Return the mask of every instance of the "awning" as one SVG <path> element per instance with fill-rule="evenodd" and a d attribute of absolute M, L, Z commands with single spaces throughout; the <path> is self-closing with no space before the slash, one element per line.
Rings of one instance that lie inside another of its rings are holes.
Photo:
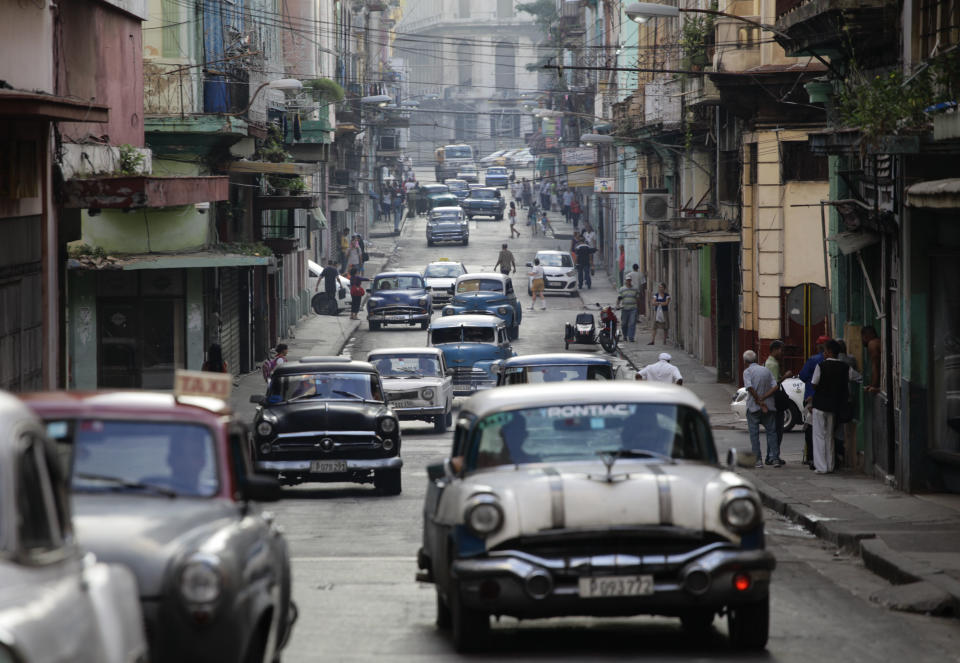
<path fill-rule="evenodd" d="M 693 233 L 683 238 L 683 243 L 688 245 L 707 244 L 711 244 L 741 241 L 741 236 L 739 232 L 721 231 L 706 231 L 708 232 Z"/>
<path fill-rule="evenodd" d="M 67 270 L 122 270 L 127 271 L 151 269 L 182 269 L 216 267 L 250 267 L 275 265 L 276 261 L 274 255 L 254 255 L 223 253 L 208 251 L 173 254 L 144 254 L 124 256 L 90 257 L 71 258 L 67 262 Z"/>
<path fill-rule="evenodd" d="M 838 250 L 844 255 L 849 255 L 874 244 L 880 241 L 880 236 L 874 233 L 862 231 L 860 232 L 843 232 L 827 236 L 827 240 L 836 243 Z"/>
<path fill-rule="evenodd" d="M 316 227 L 311 227 L 310 230 L 316 230 L 321 228 L 325 228 L 328 226 L 326 217 L 323 212 L 319 207 L 314 207 L 310 212 L 312 219 L 316 222 Z"/>
<path fill-rule="evenodd" d="M 258 161 L 239 160 L 233 161 L 229 164 L 228 172 L 236 174 L 269 174 L 292 175 L 312 175 L 317 173 L 319 169 L 318 165 L 314 163 L 280 162 L 280 163 Z"/>
<path fill-rule="evenodd" d="M 41 93 L 16 90 L 0 90 L 0 117 L 8 118 L 39 119 L 56 121 L 105 122 L 109 121 L 109 106 L 76 99 Z"/>
<path fill-rule="evenodd" d="M 960 208 L 960 177 L 915 183 L 906 189 L 906 205 L 910 207 L 936 209 L 949 209 Z"/>

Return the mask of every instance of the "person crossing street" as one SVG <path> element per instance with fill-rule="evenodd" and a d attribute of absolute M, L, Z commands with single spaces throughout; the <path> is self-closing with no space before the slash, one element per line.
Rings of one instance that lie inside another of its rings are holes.
<path fill-rule="evenodd" d="M 512 272 L 516 273 L 516 264 L 513 254 L 508 249 L 508 244 L 503 242 L 502 248 L 499 254 L 497 262 L 494 267 L 494 269 L 498 269 L 504 275 L 508 275 Z"/>
<path fill-rule="evenodd" d="M 621 308 L 622 312 L 621 316 L 622 332 L 625 341 L 635 342 L 635 338 L 638 308 L 638 300 L 639 294 L 632 283 L 632 278 L 628 276 L 625 280 L 625 284 L 619 289 L 617 301 Z"/>

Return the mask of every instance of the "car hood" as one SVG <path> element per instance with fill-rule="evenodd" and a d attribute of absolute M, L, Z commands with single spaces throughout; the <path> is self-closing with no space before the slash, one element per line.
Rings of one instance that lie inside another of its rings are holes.
<path fill-rule="evenodd" d="M 534 535 L 553 529 L 586 530 L 636 526 L 670 525 L 695 531 L 708 530 L 718 532 L 734 541 L 738 537 L 723 526 L 718 516 L 724 490 L 744 483 L 737 475 L 718 467 L 696 463 L 667 464 L 621 459 L 612 466 L 613 481 L 606 481 L 607 471 L 601 460 L 532 465 L 476 472 L 464 480 L 464 499 L 475 493 L 492 492 L 500 498 L 505 514 L 504 527 L 491 539 L 487 539 L 488 546 L 523 535 Z M 557 509 L 553 501 L 559 491 L 562 509 Z"/>
<path fill-rule="evenodd" d="M 576 269 L 572 266 L 570 267 L 543 267 L 543 269 L 545 276 L 564 276 L 570 271 Z"/>
<path fill-rule="evenodd" d="M 275 428 L 277 433 L 312 431 L 372 430 L 377 417 L 387 412 L 385 405 L 378 402 L 365 403 L 353 401 L 305 399 L 291 403 L 275 405 L 269 408 L 270 413 L 277 417 Z"/>
<path fill-rule="evenodd" d="M 239 520 L 238 506 L 223 499 L 172 498 L 112 493 L 113 495 L 74 493 L 72 497 L 74 508 L 74 523 L 79 544 L 95 553 L 100 561 L 127 565 L 136 576 L 141 597 L 155 597 L 161 595 L 167 567 L 173 558 L 196 551 L 220 529 Z"/>
<path fill-rule="evenodd" d="M 468 205 L 479 206 L 497 206 L 504 201 L 501 199 L 486 199 L 470 198 L 468 197 L 462 201 L 462 204 Z"/>
<path fill-rule="evenodd" d="M 435 388 L 441 384 L 441 379 L 437 377 L 425 377 L 421 378 L 381 378 L 383 388 L 390 392 L 403 391 L 428 387 Z"/>
<path fill-rule="evenodd" d="M 455 283 L 455 278 L 439 277 L 424 278 L 428 287 L 446 289 L 450 288 Z"/>
<path fill-rule="evenodd" d="M 460 293 L 455 294 L 451 303 L 455 305 L 460 305 L 470 307 L 484 307 L 493 304 L 505 303 L 509 300 L 504 294 L 492 292 L 481 291 L 479 292 Z"/>
<path fill-rule="evenodd" d="M 405 304 L 427 296 L 426 290 L 414 289 L 409 290 L 398 290 L 380 291 L 370 294 L 369 299 L 371 303 L 380 305 Z"/>
<path fill-rule="evenodd" d="M 499 347 L 493 344 L 469 342 L 440 344 L 436 346 L 443 352 L 447 363 L 451 368 L 471 366 L 478 361 L 494 360 L 501 358 L 501 351 Z"/>

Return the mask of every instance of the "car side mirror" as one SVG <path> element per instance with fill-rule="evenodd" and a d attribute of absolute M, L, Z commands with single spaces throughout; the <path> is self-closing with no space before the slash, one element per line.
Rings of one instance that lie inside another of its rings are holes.
<path fill-rule="evenodd" d="M 736 448 L 731 448 L 727 451 L 726 460 L 726 464 L 727 468 L 732 470 L 736 468 L 738 463 L 738 454 Z"/>
<path fill-rule="evenodd" d="M 455 374 L 455 370 L 451 368 L 447 368 L 445 371 L 445 375 L 449 377 L 453 377 Z"/>
<path fill-rule="evenodd" d="M 243 487 L 243 499 L 248 501 L 263 502 L 272 502 L 279 501 L 281 497 L 281 489 L 279 481 L 275 476 L 263 474 L 250 474 L 245 477 Z"/>
<path fill-rule="evenodd" d="M 259 405 L 263 405 L 265 401 L 264 397 L 260 395 L 254 394 L 249 397 L 249 402 Z"/>

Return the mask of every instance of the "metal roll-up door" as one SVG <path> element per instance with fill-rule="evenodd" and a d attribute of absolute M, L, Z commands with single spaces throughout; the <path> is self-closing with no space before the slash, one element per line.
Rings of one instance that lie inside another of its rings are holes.
<path fill-rule="evenodd" d="M 238 268 L 223 268 L 219 270 L 220 282 L 220 307 L 221 325 L 220 332 L 222 353 L 231 373 L 237 374 L 240 368 L 240 341 L 238 272 Z"/>

